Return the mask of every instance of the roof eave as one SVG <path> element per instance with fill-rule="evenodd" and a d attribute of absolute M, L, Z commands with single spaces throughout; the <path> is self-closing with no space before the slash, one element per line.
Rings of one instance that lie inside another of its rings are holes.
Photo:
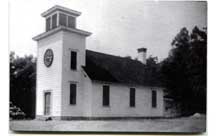
<path fill-rule="evenodd" d="M 65 31 L 69 31 L 70 32 L 79 34 L 85 36 L 90 36 L 92 33 L 78 29 L 69 28 L 64 26 L 60 26 L 56 28 L 47 32 L 45 32 L 36 36 L 32 38 L 33 40 L 38 41 L 48 36 L 52 35 L 52 34 L 62 30 Z"/>
<path fill-rule="evenodd" d="M 71 14 L 75 16 L 80 16 L 81 14 L 81 12 L 69 9 L 69 8 L 62 7 L 62 6 L 57 5 L 49 9 L 41 14 L 42 17 L 45 17 L 58 10 L 61 11 Z"/>
<path fill-rule="evenodd" d="M 95 82 L 103 84 L 103 83 L 106 84 L 119 84 L 129 86 L 134 86 L 149 87 L 156 88 L 160 88 L 164 89 L 164 87 L 159 85 L 155 85 L 151 84 L 152 85 L 145 84 L 147 85 L 143 84 L 129 83 L 120 82 L 116 82 L 106 81 L 98 80 L 90 78 L 93 82 Z"/>

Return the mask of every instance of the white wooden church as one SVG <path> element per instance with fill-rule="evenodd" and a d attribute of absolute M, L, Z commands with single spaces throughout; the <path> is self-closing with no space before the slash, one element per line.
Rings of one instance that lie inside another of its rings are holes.
<path fill-rule="evenodd" d="M 50 117 L 54 119 L 67 119 L 122 118 L 159 117 L 164 116 L 164 110 L 163 89 L 159 83 L 150 75 L 145 67 L 146 59 L 146 48 L 138 48 L 138 60 L 131 59 L 92 51 L 86 49 L 86 38 L 92 33 L 76 28 L 76 18 L 81 15 L 81 13 L 61 6 L 55 6 L 42 13 L 42 16 L 46 21 L 46 31 L 43 33 L 33 38 L 38 43 L 37 58 L 38 56 L 37 65 L 36 100 L 36 118 L 45 118 Z"/>

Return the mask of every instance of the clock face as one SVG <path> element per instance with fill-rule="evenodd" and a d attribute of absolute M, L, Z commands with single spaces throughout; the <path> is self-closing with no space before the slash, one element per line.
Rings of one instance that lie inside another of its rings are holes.
<path fill-rule="evenodd" d="M 53 55 L 54 57 L 53 52 L 51 49 L 47 49 L 44 55 L 44 63 L 46 67 L 50 67 L 53 61 Z"/>

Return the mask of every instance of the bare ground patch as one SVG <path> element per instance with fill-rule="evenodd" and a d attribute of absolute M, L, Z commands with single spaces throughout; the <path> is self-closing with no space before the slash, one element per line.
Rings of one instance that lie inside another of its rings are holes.
<path fill-rule="evenodd" d="M 203 116 L 198 118 L 187 117 L 171 119 L 147 119 L 125 120 L 111 120 L 107 121 L 101 120 L 82 120 L 60 121 L 55 121 L 57 120 L 49 121 L 30 120 L 20 121 L 10 121 L 10 129 L 14 131 L 65 131 L 88 132 L 93 131 L 93 132 L 97 131 L 102 132 L 183 132 L 190 133 L 188 132 L 197 133 L 205 132 L 206 130 L 206 118 L 207 117 Z"/>

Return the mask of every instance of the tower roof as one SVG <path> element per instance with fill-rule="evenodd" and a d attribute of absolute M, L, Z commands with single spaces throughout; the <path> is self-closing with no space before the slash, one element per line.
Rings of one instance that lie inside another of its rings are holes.
<path fill-rule="evenodd" d="M 75 16 L 76 16 L 76 17 L 81 15 L 81 12 L 77 11 L 64 7 L 57 5 L 54 6 L 41 14 L 42 17 L 45 17 L 56 11 L 61 11 L 68 14 Z"/>

